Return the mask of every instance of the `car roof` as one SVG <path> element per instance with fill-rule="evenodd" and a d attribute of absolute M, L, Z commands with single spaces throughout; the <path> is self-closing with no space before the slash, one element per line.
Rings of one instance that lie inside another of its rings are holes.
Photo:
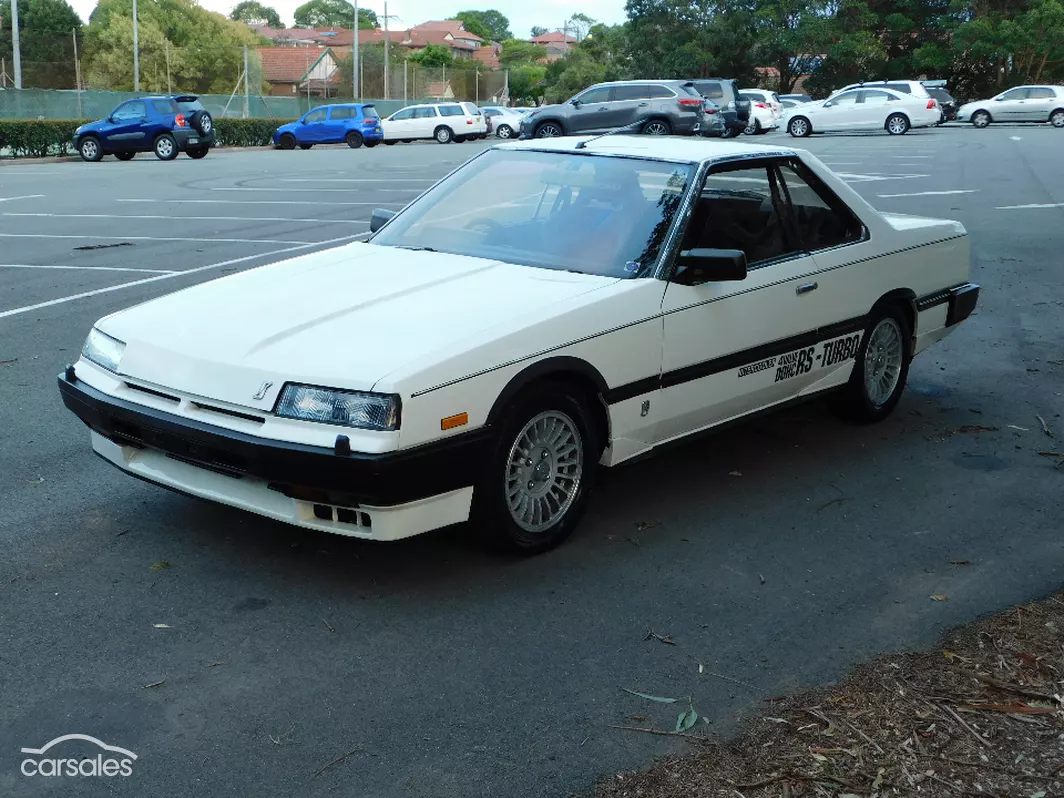
<path fill-rule="evenodd" d="M 757 145 L 712 139 L 680 137 L 656 137 L 641 135 L 609 135 L 601 137 L 564 137 L 507 142 L 494 145 L 493 149 L 510 149 L 555 152 L 579 152 L 583 154 L 610 155 L 684 162 L 693 164 L 758 156 L 795 156 L 805 151 L 789 147 Z M 588 142 L 582 150 L 576 146 L 579 142 Z"/>

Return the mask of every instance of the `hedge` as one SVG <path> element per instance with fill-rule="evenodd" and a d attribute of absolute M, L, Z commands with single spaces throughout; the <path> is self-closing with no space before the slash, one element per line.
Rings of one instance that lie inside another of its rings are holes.
<path fill-rule="evenodd" d="M 64 156 L 72 153 L 72 139 L 76 128 L 93 120 L 0 120 L 0 152 L 14 158 L 32 157 Z M 272 143 L 272 133 L 281 125 L 293 120 L 265 119 L 215 119 L 217 144 L 221 146 L 246 147 L 267 146 Z"/>

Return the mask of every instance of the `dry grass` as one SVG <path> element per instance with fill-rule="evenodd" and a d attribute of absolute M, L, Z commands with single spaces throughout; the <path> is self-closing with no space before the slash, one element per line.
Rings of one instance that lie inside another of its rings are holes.
<path fill-rule="evenodd" d="M 1064 791 L 1064 599 L 1064 593 L 964 627 L 948 635 L 943 648 L 929 653 L 886 656 L 857 669 L 837 686 L 818 692 L 768 701 L 764 715 L 748 723 L 740 738 L 728 743 L 695 740 L 695 753 L 661 759 L 649 771 L 620 773 L 601 783 L 594 798 L 783 798 L 859 796 L 996 796 L 1000 798 L 1060 798 Z"/>

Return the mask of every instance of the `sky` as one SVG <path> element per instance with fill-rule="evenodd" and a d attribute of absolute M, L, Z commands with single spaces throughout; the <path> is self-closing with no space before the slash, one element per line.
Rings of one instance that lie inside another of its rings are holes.
<path fill-rule="evenodd" d="M 574 13 L 581 12 L 599 22 L 613 24 L 625 21 L 624 0 L 522 0 L 483 0 L 479 3 L 443 0 L 388 0 L 388 12 L 393 18 L 389 25 L 398 29 L 405 29 L 427 20 L 444 19 L 463 9 L 476 8 L 496 8 L 509 18 L 514 35 L 521 38 L 529 37 L 530 28 L 537 25 L 550 29 L 560 29 L 564 21 Z M 267 4 L 277 9 L 286 24 L 291 26 L 294 10 L 306 0 L 263 0 Z M 228 14 L 238 0 L 199 0 L 200 4 L 210 10 Z M 83 20 L 87 20 L 97 0 L 70 0 L 72 6 Z M 384 10 L 384 0 L 359 0 L 360 7 L 370 8 L 380 15 Z"/>

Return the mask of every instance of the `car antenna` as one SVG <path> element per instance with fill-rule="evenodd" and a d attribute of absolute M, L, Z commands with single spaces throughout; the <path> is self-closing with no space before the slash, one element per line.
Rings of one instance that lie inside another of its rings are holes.
<path fill-rule="evenodd" d="M 643 124 L 645 120 L 640 120 L 624 126 L 610 130 L 586 140 L 582 140 L 575 145 L 575 149 L 585 149 L 586 145 L 607 136 L 625 133 L 632 132 Z"/>

